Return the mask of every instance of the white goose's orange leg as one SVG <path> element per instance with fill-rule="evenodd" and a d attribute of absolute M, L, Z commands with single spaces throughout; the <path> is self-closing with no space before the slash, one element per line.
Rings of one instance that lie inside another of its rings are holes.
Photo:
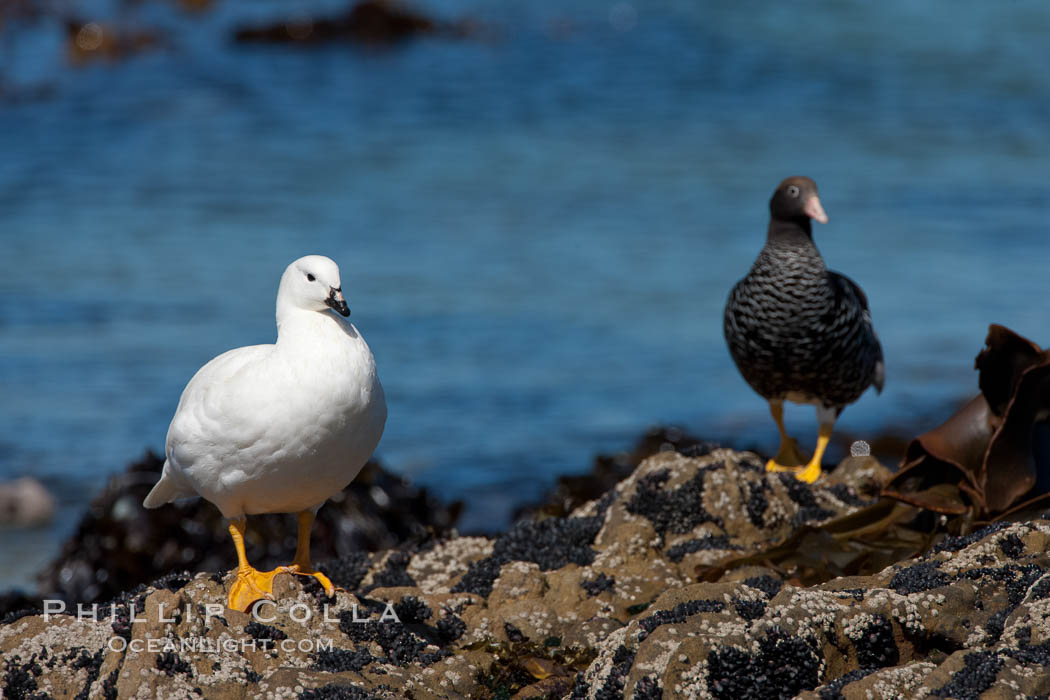
<path fill-rule="evenodd" d="M 235 610 L 246 612 L 255 601 L 262 599 L 272 599 L 273 578 L 277 571 L 265 572 L 260 572 L 249 565 L 246 558 L 243 536 L 246 528 L 246 518 L 242 517 L 231 521 L 229 528 L 230 535 L 233 539 L 238 559 L 238 567 L 236 573 L 236 578 L 228 594 L 228 607 Z"/>
<path fill-rule="evenodd" d="M 312 510 L 305 510 L 298 513 L 298 530 L 297 549 L 292 565 L 285 567 L 280 567 L 277 571 L 286 571 L 293 574 L 313 577 L 321 583 L 327 595 L 332 596 L 335 588 L 329 578 L 322 573 L 312 568 L 310 562 L 310 535 L 315 516 Z"/>
<path fill-rule="evenodd" d="M 769 403 L 770 411 L 777 425 L 780 436 L 780 445 L 776 456 L 767 462 L 766 467 L 767 471 L 778 471 L 797 472 L 807 461 L 804 455 L 800 452 L 796 440 L 787 435 L 783 422 L 783 402 L 778 400 L 771 400 Z"/>

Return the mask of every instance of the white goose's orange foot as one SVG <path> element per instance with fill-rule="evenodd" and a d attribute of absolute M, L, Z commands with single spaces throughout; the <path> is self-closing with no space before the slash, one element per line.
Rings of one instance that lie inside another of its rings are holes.
<path fill-rule="evenodd" d="M 247 612 L 256 601 L 265 599 L 273 600 L 273 580 L 278 570 L 267 572 L 260 572 L 248 563 L 245 552 L 244 537 L 246 526 L 246 520 L 243 516 L 230 521 L 229 531 L 234 543 L 238 561 L 238 566 L 236 570 L 236 578 L 229 591 L 227 604 L 230 609 Z"/>
<path fill-rule="evenodd" d="M 236 578 L 230 588 L 227 605 L 230 609 L 247 612 L 256 601 L 263 600 L 273 600 L 273 580 L 279 569 L 268 572 L 261 572 L 249 566 L 245 568 L 238 568 Z"/>
<path fill-rule="evenodd" d="M 307 576 L 315 578 L 323 587 L 326 595 L 331 597 L 334 593 L 336 589 L 328 577 L 324 574 L 317 570 L 313 569 L 308 565 L 305 566 L 295 563 L 288 566 L 279 567 L 278 572 L 285 572 L 300 576 Z"/>

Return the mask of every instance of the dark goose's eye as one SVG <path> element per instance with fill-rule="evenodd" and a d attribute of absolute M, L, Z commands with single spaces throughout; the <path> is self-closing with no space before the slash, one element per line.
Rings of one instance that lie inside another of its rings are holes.
<path fill-rule="evenodd" d="M 798 187 L 794 185 L 792 185 L 787 188 L 787 192 L 791 197 L 795 198 L 799 196 L 800 191 Z"/>
<path fill-rule="evenodd" d="M 307 273 L 306 278 L 307 276 L 308 281 L 312 282 L 316 279 L 314 275 L 310 273 Z"/>

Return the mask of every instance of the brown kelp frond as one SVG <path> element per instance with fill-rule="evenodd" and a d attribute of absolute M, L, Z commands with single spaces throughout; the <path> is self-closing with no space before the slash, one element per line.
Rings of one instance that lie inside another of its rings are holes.
<path fill-rule="evenodd" d="M 956 515 L 972 507 L 978 520 L 992 520 L 1011 512 L 1018 503 L 1033 501 L 1050 490 L 1050 466 L 1043 451 L 1037 450 L 1037 424 L 1045 422 L 1050 414 L 1050 353 L 1003 326 L 991 324 L 985 346 L 975 359 L 981 392 L 940 426 L 920 435 L 909 444 L 900 469 L 882 491 L 885 496 L 943 514 Z M 958 503 L 945 502 L 941 495 L 929 491 L 937 484 L 954 484 L 963 496 Z"/>
<path fill-rule="evenodd" d="M 871 574 L 902 560 L 920 555 L 932 546 L 943 529 L 938 522 L 916 517 L 922 515 L 920 509 L 883 497 L 870 506 L 817 526 L 804 526 L 782 543 L 753 555 L 728 559 L 716 565 L 697 568 L 697 574 L 700 581 L 718 581 L 730 570 L 746 566 L 762 566 L 770 568 L 795 585 L 807 586 L 821 583 L 839 577 Z"/>

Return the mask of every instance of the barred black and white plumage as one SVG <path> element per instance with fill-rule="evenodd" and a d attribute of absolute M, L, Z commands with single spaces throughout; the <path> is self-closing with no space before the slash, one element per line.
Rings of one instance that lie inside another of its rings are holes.
<path fill-rule="evenodd" d="M 781 183 L 770 202 L 771 217 L 766 243 L 748 274 L 733 287 L 724 312 L 724 333 L 734 362 L 749 385 L 770 402 L 779 427 L 783 428 L 778 414 L 783 400 L 816 404 L 823 415 L 820 422 L 833 421 L 845 406 L 853 402 L 872 384 L 881 392 L 884 379 L 883 353 L 871 321 L 866 297 L 858 285 L 844 275 L 828 270 L 812 239 L 811 217 L 825 223 L 827 219 L 819 200 L 815 183 L 807 177 L 791 177 Z"/>

